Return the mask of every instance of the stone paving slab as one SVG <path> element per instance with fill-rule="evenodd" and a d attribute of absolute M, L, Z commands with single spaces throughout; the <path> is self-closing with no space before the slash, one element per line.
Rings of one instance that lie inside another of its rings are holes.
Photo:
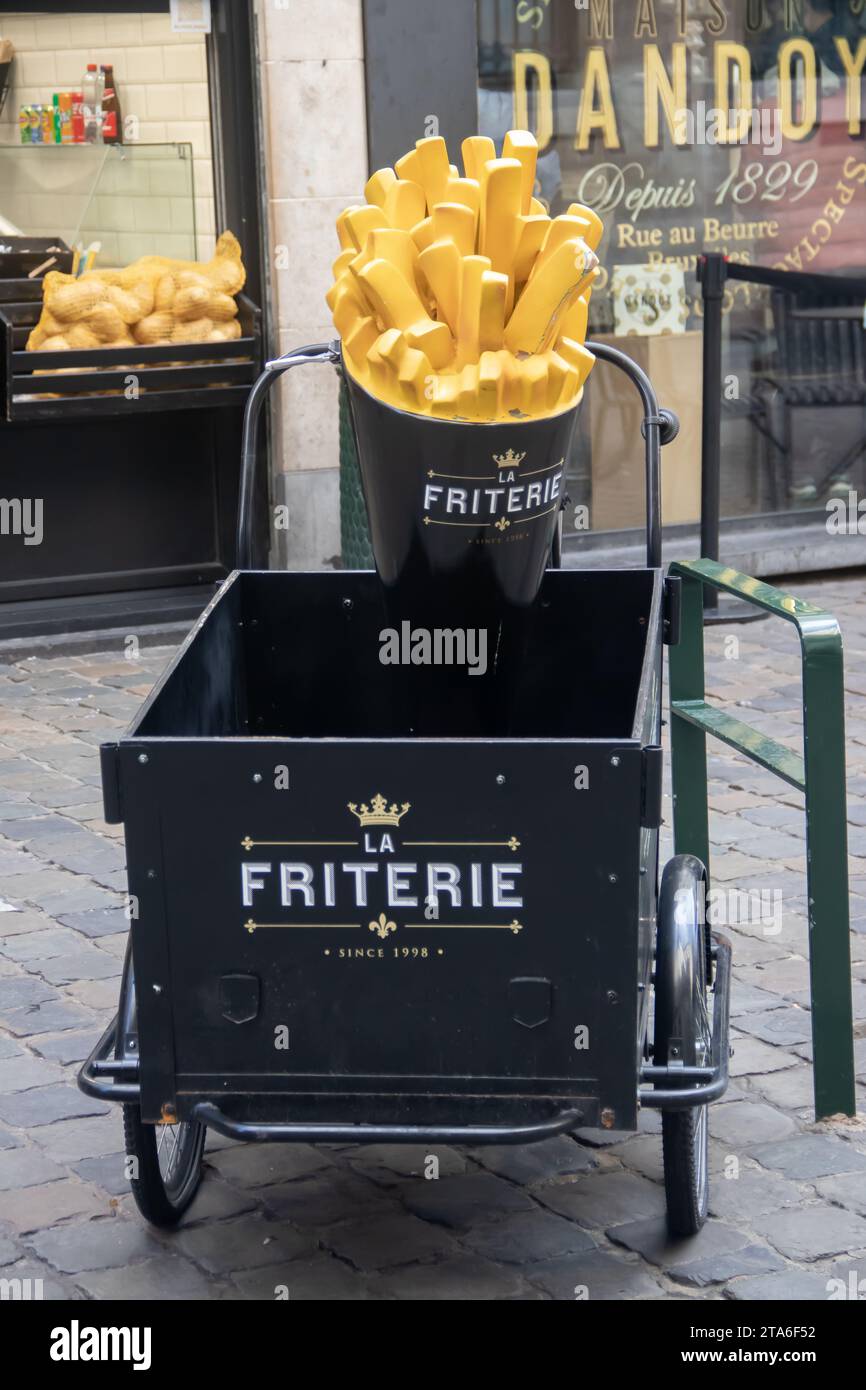
<path fill-rule="evenodd" d="M 0 1263 L 4 1276 L 41 1278 L 51 1299 L 549 1300 L 720 1299 L 809 1302 L 829 1298 L 835 1280 L 866 1279 L 866 1119 L 812 1124 L 803 797 L 721 745 L 710 745 L 709 774 L 714 882 L 723 889 L 782 894 L 780 920 L 749 916 L 728 924 L 734 955 L 732 1084 L 724 1103 L 711 1110 L 711 1220 L 695 1240 L 670 1242 L 665 1230 L 659 1114 L 644 1111 L 638 1135 L 583 1130 L 530 1148 L 442 1148 L 240 1145 L 209 1135 L 201 1192 L 175 1233 L 150 1231 L 138 1215 L 125 1176 L 120 1115 L 76 1091 L 75 1072 L 114 1010 L 127 929 L 122 829 L 103 822 L 97 744 L 126 725 L 171 655 L 171 648 L 145 648 L 136 662 L 115 651 L 0 661 Z M 856 1045 L 861 1111 L 866 1110 L 866 616 L 861 579 L 837 577 L 793 589 L 841 616 L 846 637 L 852 941 L 860 1020 Z M 795 635 L 770 621 L 759 628 L 707 630 L 707 690 L 792 747 L 800 737 L 799 668 Z M 665 853 L 671 853 L 669 778 L 665 786 Z M 724 645 L 731 632 L 740 639 L 737 660 Z"/>

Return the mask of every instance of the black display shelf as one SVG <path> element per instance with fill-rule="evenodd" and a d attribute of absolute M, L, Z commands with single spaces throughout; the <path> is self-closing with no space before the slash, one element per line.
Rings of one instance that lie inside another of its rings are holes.
<path fill-rule="evenodd" d="M 0 547 L 0 639 L 72 630 L 194 620 L 221 580 L 235 567 L 235 539 L 243 409 L 262 359 L 261 310 L 245 296 L 237 296 L 242 336 L 232 342 L 27 353 L 25 342 L 41 311 L 41 281 L 21 278 L 0 283 L 0 497 L 40 503 L 43 535 L 37 544 L 18 534 L 4 535 Z M 263 563 L 267 545 L 267 469 L 259 468 L 257 563 Z M 128 392 L 130 373 L 136 377 L 137 392 Z"/>
<path fill-rule="evenodd" d="M 0 281 L 0 328 L 3 338 L 4 415 L 8 422 L 51 419 L 64 420 L 168 410 L 201 409 L 245 399 L 249 387 L 259 371 L 261 312 L 243 295 L 237 296 L 242 337 L 227 342 L 28 352 L 25 344 L 41 313 L 40 281 Z M 136 392 L 128 391 L 131 375 L 135 378 Z"/>

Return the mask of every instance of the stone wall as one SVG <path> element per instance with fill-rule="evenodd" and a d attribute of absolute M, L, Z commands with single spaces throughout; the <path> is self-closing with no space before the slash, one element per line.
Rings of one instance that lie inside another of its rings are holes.
<path fill-rule="evenodd" d="M 324 296 L 331 281 L 331 266 L 339 249 L 334 227 L 336 216 L 348 204 L 362 199 L 367 170 L 362 0 L 257 0 L 268 212 L 266 239 L 275 349 L 284 352 L 299 345 L 326 340 L 335 335 Z M 288 506 L 289 530 L 276 530 L 272 560 L 274 567 L 316 568 L 332 564 L 339 551 L 337 378 L 332 368 L 309 366 L 292 370 L 278 387 L 273 450 L 273 503 Z"/>

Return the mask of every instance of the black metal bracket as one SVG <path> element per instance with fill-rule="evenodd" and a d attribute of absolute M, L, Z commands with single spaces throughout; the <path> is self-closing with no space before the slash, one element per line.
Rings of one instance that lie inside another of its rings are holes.
<path fill-rule="evenodd" d="M 107 824 L 120 824 L 123 820 L 120 789 L 120 769 L 117 743 L 104 743 L 99 747 L 101 777 L 103 796 L 104 819 Z"/>
<path fill-rule="evenodd" d="M 118 1032 L 118 1015 L 115 1016 L 80 1069 L 78 1077 L 79 1088 L 87 1095 L 95 1099 L 127 1103 L 140 1103 L 139 1063 L 137 1058 L 119 1058 L 115 1056 Z"/>
<path fill-rule="evenodd" d="M 646 828 L 658 829 L 662 823 L 663 748 L 659 745 L 647 745 L 642 751 L 641 788 L 641 825 Z"/>
<path fill-rule="evenodd" d="M 714 934 L 712 953 L 715 964 L 713 1026 L 710 1063 L 706 1066 L 669 1065 L 663 1066 L 643 1065 L 640 1076 L 641 1082 L 651 1082 L 654 1089 L 638 1089 L 638 1102 L 644 1108 L 683 1109 L 706 1104 L 723 1096 L 728 1084 L 730 1047 L 729 1034 L 731 963 L 731 944 L 726 938 Z"/>
<path fill-rule="evenodd" d="M 669 646 L 677 646 L 680 640 L 681 630 L 682 581 L 678 576 L 667 576 L 664 581 L 663 600 L 663 642 Z"/>

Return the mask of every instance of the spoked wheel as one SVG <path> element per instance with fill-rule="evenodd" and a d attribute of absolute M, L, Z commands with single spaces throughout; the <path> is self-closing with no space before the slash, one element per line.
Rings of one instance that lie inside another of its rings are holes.
<path fill-rule="evenodd" d="M 668 1227 L 672 1235 L 687 1236 L 697 1234 L 707 1218 L 709 1191 L 708 1168 L 708 1107 L 704 1105 L 680 1111 L 667 1111 L 662 1118 L 663 1153 Z"/>
<path fill-rule="evenodd" d="M 695 856 L 679 855 L 666 864 L 660 887 L 655 976 L 655 1019 L 653 1061 L 659 1066 L 680 1062 L 687 1066 L 706 1066 L 711 1057 L 711 1032 L 707 1000 L 708 978 L 707 930 L 704 922 L 706 870 Z M 668 1227 L 673 1236 L 689 1236 L 698 1233 L 707 1218 L 709 1192 L 708 1107 L 704 1105 L 663 1111 L 662 1124 L 663 1152 Z"/>
<path fill-rule="evenodd" d="M 194 1198 L 201 1179 L 206 1127 L 194 1120 L 173 1125 L 158 1125 L 142 1123 L 139 1106 L 127 1103 L 123 1106 L 125 1146 L 128 1159 L 132 1159 L 130 1182 L 134 1198 L 142 1216 L 156 1226 L 169 1227 L 177 1223 Z"/>
<path fill-rule="evenodd" d="M 146 1220 L 157 1226 L 168 1227 L 176 1224 L 195 1196 L 202 1175 L 202 1159 L 207 1127 L 198 1122 L 182 1122 L 175 1125 L 144 1124 L 138 1104 L 123 1104 L 124 1135 L 131 1189 L 139 1210 Z M 134 966 L 130 940 L 127 950 L 121 985 L 119 1016 L 121 1041 L 137 1036 L 137 1016 Z"/>

